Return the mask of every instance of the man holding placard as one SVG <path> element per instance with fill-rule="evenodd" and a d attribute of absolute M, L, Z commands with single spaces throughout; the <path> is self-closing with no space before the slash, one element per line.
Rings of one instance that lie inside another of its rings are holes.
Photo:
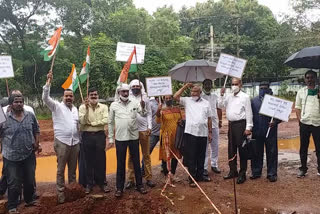
<path fill-rule="evenodd" d="M 277 138 L 278 126 L 279 120 L 274 120 L 270 117 L 260 114 L 259 113 L 263 100 L 266 94 L 272 95 L 272 91 L 268 82 L 261 82 L 259 88 L 259 95 L 252 99 L 251 103 L 253 115 L 253 121 L 252 138 L 256 140 L 255 144 L 256 152 L 251 162 L 251 166 L 252 174 L 249 179 L 256 179 L 261 177 L 263 165 L 264 145 L 266 148 L 267 170 L 267 177 L 270 182 L 275 182 L 277 179 L 278 152 Z M 268 127 L 271 128 L 269 133 L 267 137 Z"/>
<path fill-rule="evenodd" d="M 319 94 L 320 96 L 319 90 L 316 86 L 317 75 L 314 71 L 310 70 L 305 73 L 305 82 L 307 86 L 299 90 L 297 94 L 296 99 L 295 105 L 297 118 L 299 122 L 300 130 L 300 152 L 301 166 L 298 173 L 297 177 L 300 178 L 304 177 L 307 173 L 308 168 L 307 166 L 308 146 L 309 148 L 310 135 L 312 134 L 316 150 L 317 161 L 318 165 L 318 171 L 317 175 L 320 175 L 320 117 Z"/>
<path fill-rule="evenodd" d="M 228 154 L 230 171 L 229 171 L 228 175 L 224 176 L 224 179 L 230 179 L 238 176 L 237 165 L 237 149 L 239 149 L 240 159 L 240 167 L 239 176 L 237 180 L 238 184 L 244 183 L 246 179 L 247 162 L 246 155 L 242 149 L 242 144 L 246 137 L 247 136 L 251 135 L 251 130 L 253 126 L 252 117 L 252 112 L 250 98 L 248 95 L 241 91 L 242 83 L 241 79 L 233 78 L 232 81 L 232 88 L 231 86 L 232 93 L 226 97 L 224 96 L 225 92 L 225 88 L 221 88 L 221 95 L 219 98 L 219 107 L 221 108 L 226 107 L 226 116 L 229 122 L 228 137 Z"/>

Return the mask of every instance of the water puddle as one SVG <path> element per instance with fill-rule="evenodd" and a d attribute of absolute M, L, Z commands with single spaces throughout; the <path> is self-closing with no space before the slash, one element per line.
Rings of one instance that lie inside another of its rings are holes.
<path fill-rule="evenodd" d="M 56 178 L 57 162 L 56 156 L 48 156 L 46 157 L 41 157 L 37 158 L 36 178 L 37 182 L 56 182 Z M 116 152 L 115 148 L 111 148 L 113 149 L 108 150 L 106 154 L 107 154 L 107 161 L 106 159 L 107 167 L 107 174 L 115 174 L 117 165 L 116 160 Z M 155 147 L 152 154 L 151 155 L 151 161 L 152 165 L 158 165 L 160 164 L 159 157 L 159 147 Z M 0 169 L 2 169 L 2 160 L 0 163 Z M 67 177 L 67 166 L 66 168 L 66 179 Z M 142 155 L 140 152 L 140 157 L 141 159 Z M 78 170 L 77 172 L 77 178 L 78 176 Z M 129 150 L 127 153 L 128 158 L 128 154 Z"/>
<path fill-rule="evenodd" d="M 300 145 L 300 138 L 298 137 L 290 139 L 279 139 L 278 142 L 278 146 L 279 150 L 290 150 L 299 151 Z M 314 143 L 312 137 L 310 139 L 309 150 L 314 150 L 315 148 Z"/>

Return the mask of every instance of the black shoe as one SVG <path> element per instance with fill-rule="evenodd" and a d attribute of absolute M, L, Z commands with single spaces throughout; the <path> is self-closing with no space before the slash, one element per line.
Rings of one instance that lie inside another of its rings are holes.
<path fill-rule="evenodd" d="M 261 177 L 261 175 L 253 175 L 251 176 L 250 177 L 251 180 L 257 179 Z"/>
<path fill-rule="evenodd" d="M 211 178 L 208 176 L 203 176 L 202 179 L 202 181 L 207 182 L 211 182 Z"/>
<path fill-rule="evenodd" d="M 152 188 L 156 186 L 157 185 L 150 180 L 147 180 L 146 185 Z"/>
<path fill-rule="evenodd" d="M 92 191 L 92 187 L 88 185 L 87 185 L 85 189 L 85 193 L 88 194 Z"/>
<path fill-rule="evenodd" d="M 146 194 L 147 192 L 145 188 L 143 187 L 139 187 L 141 188 L 137 188 L 137 191 L 141 193 L 142 194 Z"/>
<path fill-rule="evenodd" d="M 268 176 L 268 180 L 271 182 L 276 182 L 277 180 L 277 176 Z"/>
<path fill-rule="evenodd" d="M 239 176 L 237 180 L 237 184 L 241 184 L 245 182 L 246 180 L 246 176 L 244 175 L 240 175 L 242 176 Z"/>
<path fill-rule="evenodd" d="M 102 192 L 107 193 L 111 191 L 107 186 L 108 185 L 100 185 L 99 187 Z"/>
<path fill-rule="evenodd" d="M 117 190 L 115 193 L 115 197 L 120 198 L 121 197 L 123 192 L 121 190 Z"/>
<path fill-rule="evenodd" d="M 217 167 L 211 167 L 211 169 L 214 173 L 219 174 L 221 173 L 221 170 Z"/>
<path fill-rule="evenodd" d="M 131 181 L 128 181 L 125 188 L 127 189 L 131 189 L 131 188 L 135 187 L 135 183 Z"/>
<path fill-rule="evenodd" d="M 208 176 L 208 170 L 204 169 L 203 176 Z"/>
<path fill-rule="evenodd" d="M 238 172 L 232 173 L 234 172 L 229 172 L 228 175 L 227 175 L 222 178 L 227 179 L 231 179 L 235 177 L 238 177 Z"/>
<path fill-rule="evenodd" d="M 299 171 L 297 175 L 297 178 L 302 178 L 306 176 L 307 175 L 307 171 L 306 171 L 299 169 Z"/>

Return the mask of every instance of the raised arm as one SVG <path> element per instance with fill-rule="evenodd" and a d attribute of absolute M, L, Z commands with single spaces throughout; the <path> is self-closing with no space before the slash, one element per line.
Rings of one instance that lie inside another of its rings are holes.
<path fill-rule="evenodd" d="M 173 99 L 177 101 L 178 102 L 180 102 L 180 98 L 183 92 L 188 88 L 192 87 L 194 85 L 191 83 L 187 83 L 182 87 L 174 94 Z"/>
<path fill-rule="evenodd" d="M 56 102 L 50 97 L 50 87 L 53 76 L 51 71 L 49 71 L 49 73 L 47 75 L 47 81 L 45 85 L 44 87 L 43 85 L 43 89 L 42 98 L 43 102 L 47 105 L 50 110 L 51 111 L 55 111 L 56 106 Z"/>

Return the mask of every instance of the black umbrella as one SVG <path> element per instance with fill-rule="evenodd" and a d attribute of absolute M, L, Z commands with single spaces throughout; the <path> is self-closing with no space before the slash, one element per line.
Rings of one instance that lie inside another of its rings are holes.
<path fill-rule="evenodd" d="M 291 67 L 296 68 L 305 68 L 316 69 L 320 69 L 320 46 L 315 46 L 313 47 L 308 47 L 301 50 L 295 53 L 288 58 L 284 63 L 285 64 Z"/>

